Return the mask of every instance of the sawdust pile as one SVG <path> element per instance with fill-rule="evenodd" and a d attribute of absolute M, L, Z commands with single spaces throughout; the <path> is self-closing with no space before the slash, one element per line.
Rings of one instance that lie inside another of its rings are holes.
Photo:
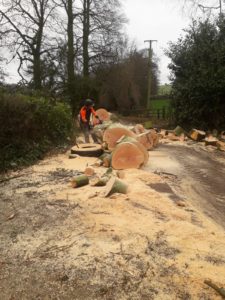
<path fill-rule="evenodd" d="M 77 174 L 94 162 L 94 158 L 77 158 L 71 161 L 64 155 L 59 155 L 24 170 L 22 176 L 1 184 L 0 219 L 1 228 L 0 237 L 0 291 L 1 299 L 161 299 L 221 299 L 216 292 L 204 284 L 204 279 L 209 279 L 222 287 L 225 283 L 225 235 L 223 230 L 205 216 L 180 195 L 176 196 L 161 176 L 141 170 L 126 170 L 124 180 L 131 187 L 128 195 L 114 194 L 108 198 L 101 197 L 102 188 L 86 186 L 78 189 L 72 189 L 69 184 L 70 177 Z M 105 169 L 100 167 L 95 171 L 100 174 L 104 173 Z"/>

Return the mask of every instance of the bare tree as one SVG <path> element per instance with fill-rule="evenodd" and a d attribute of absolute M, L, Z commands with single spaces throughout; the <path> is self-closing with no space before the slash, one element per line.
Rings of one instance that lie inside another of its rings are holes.
<path fill-rule="evenodd" d="M 88 77 L 90 73 L 96 65 L 107 61 L 112 58 L 115 54 L 115 46 L 121 38 L 121 30 L 126 20 L 124 16 L 121 12 L 121 5 L 119 0 L 114 0 L 110 1 L 104 0 L 82 0 L 82 9 L 81 13 L 82 27 L 82 52 L 83 74 L 84 77 Z"/>
<path fill-rule="evenodd" d="M 51 51 L 52 47 L 51 41 L 55 37 L 46 34 L 48 26 L 48 31 L 53 31 L 53 25 L 47 24 L 48 20 L 52 17 L 55 6 L 51 0 L 7 0 L 2 2 L 0 10 L 0 20 L 1 32 L 4 41 L 3 45 L 7 47 L 13 55 L 13 58 L 17 57 L 19 60 L 18 72 L 22 79 L 22 80 L 27 82 L 23 70 L 28 67 L 32 75 L 32 84 L 34 89 L 38 90 L 42 88 L 42 71 L 41 64 L 43 55 Z"/>
<path fill-rule="evenodd" d="M 199 10 L 205 15 L 208 17 L 214 14 L 214 12 L 219 12 L 220 15 L 223 11 L 223 5 L 225 2 L 224 0 L 185 0 L 183 1 L 184 7 L 188 7 L 187 6 L 192 8 L 192 12 L 196 12 L 195 13 Z"/>

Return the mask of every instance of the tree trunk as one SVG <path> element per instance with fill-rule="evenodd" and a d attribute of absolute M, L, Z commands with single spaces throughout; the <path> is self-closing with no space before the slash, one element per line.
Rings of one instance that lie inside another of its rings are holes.
<path fill-rule="evenodd" d="M 40 53 L 37 51 L 36 50 L 33 56 L 33 81 L 34 89 L 37 90 L 41 90 L 42 86 L 42 81 L 41 62 Z"/>
<path fill-rule="evenodd" d="M 83 5 L 83 75 L 84 77 L 88 77 L 89 75 L 89 50 L 88 52 L 89 44 L 90 25 L 90 0 L 84 0 Z"/>
<path fill-rule="evenodd" d="M 36 48 L 34 43 L 33 48 L 33 75 L 34 89 L 36 90 L 40 90 L 42 87 L 42 82 L 43 76 L 41 68 L 41 54 L 43 35 L 44 21 L 43 17 L 44 18 L 43 12 L 41 9 L 41 14 L 39 18 L 39 27 L 37 33 L 35 37 L 36 46 Z"/>
<path fill-rule="evenodd" d="M 74 92 L 75 88 L 74 86 L 75 82 L 74 63 L 74 42 L 73 23 L 74 18 L 73 13 L 73 0 L 68 0 L 67 13 L 68 20 L 67 29 L 67 48 L 68 46 L 67 53 L 67 75 L 68 77 L 67 82 L 68 96 L 69 94 L 71 101 L 74 96 Z"/>

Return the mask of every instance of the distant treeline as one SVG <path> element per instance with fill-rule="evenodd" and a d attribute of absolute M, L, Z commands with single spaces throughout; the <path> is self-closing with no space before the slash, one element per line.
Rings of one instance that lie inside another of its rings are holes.
<path fill-rule="evenodd" d="M 41 92 L 47 96 L 59 96 L 69 101 L 73 111 L 76 112 L 82 99 L 92 98 L 102 106 L 112 109 L 122 106 L 127 109 L 131 106 L 138 106 L 146 103 L 147 93 L 148 61 L 148 51 L 137 51 L 135 44 L 129 41 L 124 29 L 127 20 L 124 14 L 120 0 L 67 0 L 38 0 L 34 1 L 24 0 L 3 1 L 0 8 L 1 44 L 2 54 L 0 58 L 0 82 L 4 76 L 7 83 L 7 71 L 1 67 L 1 63 L 5 57 L 4 53 L 18 61 L 18 73 L 21 79 L 19 84 L 32 90 Z M 158 71 L 157 60 L 153 56 L 152 73 L 152 92 L 156 94 L 158 83 Z"/>

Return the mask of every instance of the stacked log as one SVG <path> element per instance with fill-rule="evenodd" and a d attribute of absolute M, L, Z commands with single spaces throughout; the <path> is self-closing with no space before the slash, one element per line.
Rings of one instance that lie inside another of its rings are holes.
<path fill-rule="evenodd" d="M 145 131 L 145 129 L 143 125 L 141 124 L 136 124 L 132 129 L 133 132 L 138 135 L 144 133 Z"/>
<path fill-rule="evenodd" d="M 152 135 L 151 131 L 147 131 L 147 132 L 140 134 L 136 137 L 137 141 L 143 145 L 147 150 L 152 150 L 154 146 L 153 136 Z"/>
<path fill-rule="evenodd" d="M 96 109 L 96 114 L 99 118 L 99 119 L 94 116 L 93 117 L 93 125 L 99 124 L 102 120 L 102 122 L 105 121 L 109 121 L 110 119 L 110 113 L 106 110 L 102 108 L 101 108 L 97 110 Z"/>
<path fill-rule="evenodd" d="M 127 128 L 120 125 L 121 124 L 116 124 L 111 126 L 110 126 L 104 131 L 103 138 L 103 143 L 104 141 L 107 145 L 109 150 L 111 151 L 116 147 L 117 141 L 123 136 L 134 137 L 137 135 Z"/>
<path fill-rule="evenodd" d="M 123 136 L 120 140 L 118 140 L 117 144 L 124 143 L 126 142 L 131 143 L 135 145 L 140 149 L 144 156 L 144 160 L 143 165 L 146 165 L 148 161 L 149 157 L 149 154 L 146 148 L 135 138 Z"/>

